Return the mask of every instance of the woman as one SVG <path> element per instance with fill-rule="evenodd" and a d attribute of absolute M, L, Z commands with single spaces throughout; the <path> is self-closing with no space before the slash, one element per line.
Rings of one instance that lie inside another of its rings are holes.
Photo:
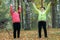
<path fill-rule="evenodd" d="M 13 34 L 14 40 L 16 40 L 16 33 L 17 31 L 17 36 L 19 39 L 20 33 L 20 26 L 21 28 L 20 21 L 21 23 L 20 18 L 20 14 L 18 13 L 21 13 L 21 6 L 19 6 L 18 12 L 14 11 L 13 8 L 12 3 L 10 6 L 10 12 L 12 17 L 13 29 Z"/>
<path fill-rule="evenodd" d="M 37 9 L 38 12 L 38 28 L 39 38 L 41 38 L 41 29 L 43 28 L 45 36 L 45 38 L 47 38 L 47 34 L 46 23 L 46 16 L 50 9 L 50 6 L 51 2 L 50 2 L 45 10 L 45 7 L 41 7 L 41 10 L 38 10 L 33 2 L 33 5 L 36 11 Z"/>

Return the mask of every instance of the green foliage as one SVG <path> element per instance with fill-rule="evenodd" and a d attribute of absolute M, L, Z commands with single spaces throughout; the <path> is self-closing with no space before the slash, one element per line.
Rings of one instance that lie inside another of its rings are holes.
<path fill-rule="evenodd" d="M 9 20 L 9 24 L 11 20 L 10 14 L 8 13 L 10 13 L 9 10 L 10 0 L 2 0 L 0 7 L 0 21 L 5 20 L 5 19 Z M 5 23 L 4 26 L 7 26 Z M 8 25 L 8 22 L 7 23 Z"/>
<path fill-rule="evenodd" d="M 12 0 L 0 0 L 0 20 L 5 19 L 6 18 L 10 20 L 8 24 L 9 28 L 8 26 L 9 29 L 11 27 L 11 23 L 10 25 L 11 22 L 11 18 L 10 14 L 9 10 L 10 12 L 9 6 L 10 8 L 10 3 L 13 3 Z M 29 6 L 31 7 L 30 12 L 31 10 L 30 18 L 31 26 L 32 28 L 37 27 L 37 21 L 38 17 L 37 19 L 38 15 L 34 14 L 39 12 L 37 12 L 33 9 L 32 4 Z M 23 2 L 22 1 L 23 11 L 24 12 L 21 13 L 21 21 L 22 19 L 22 14 L 23 13 L 23 17 L 24 23 L 25 25 L 24 26 L 26 25 L 25 21 L 26 11 L 25 3 Z M 34 0 L 34 2 L 36 5 L 39 10 L 41 6 L 41 5 L 40 1 L 42 0 Z M 47 17 L 48 19 L 47 20 L 48 24 L 51 24 L 51 19 L 52 21 L 51 17 L 51 13 L 52 12 L 48 13 Z M 45 9 L 47 6 L 47 4 L 51 1 L 49 0 L 45 0 L 44 5 Z M 55 2 L 57 3 L 56 0 Z M 16 4 L 17 4 L 17 3 L 16 2 Z M 17 8 L 16 7 L 16 9 L 17 9 Z"/>

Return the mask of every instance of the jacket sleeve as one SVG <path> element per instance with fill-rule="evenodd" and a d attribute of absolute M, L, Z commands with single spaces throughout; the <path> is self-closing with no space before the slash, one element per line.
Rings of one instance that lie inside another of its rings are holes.
<path fill-rule="evenodd" d="M 21 6 L 19 6 L 18 11 L 19 15 L 20 14 L 22 9 Z"/>
<path fill-rule="evenodd" d="M 33 3 L 34 10 L 35 9 L 38 13 L 37 14 L 41 11 L 36 7 L 37 6 Z"/>
<path fill-rule="evenodd" d="M 47 7 L 45 11 L 46 14 L 49 13 L 51 5 L 51 2 L 50 2 Z"/>

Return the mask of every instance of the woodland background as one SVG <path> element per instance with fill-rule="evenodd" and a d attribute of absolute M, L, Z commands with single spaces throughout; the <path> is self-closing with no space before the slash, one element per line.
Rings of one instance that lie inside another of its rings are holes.
<path fill-rule="evenodd" d="M 37 32 L 38 28 L 37 19 L 38 15 L 34 13 L 37 13 L 33 10 L 35 12 L 32 12 L 33 7 L 30 7 L 33 5 L 28 6 L 27 3 L 29 4 L 30 3 L 26 0 L 0 0 L 0 32 L 2 33 L 0 33 L 1 37 L 0 36 L 1 40 L 5 38 L 6 37 L 6 40 L 8 40 L 8 38 L 9 37 L 4 36 L 4 34 L 6 34 L 8 36 L 7 31 L 5 31 L 6 27 L 7 29 L 10 33 L 13 33 L 11 32 L 13 28 L 12 27 L 12 21 L 10 13 L 10 5 L 11 3 L 14 4 L 15 9 L 17 12 L 18 5 L 20 5 L 22 6 L 22 11 L 20 15 L 21 15 L 21 36 L 22 34 L 21 39 L 25 38 L 24 37 L 24 35 L 22 33 L 26 34 L 31 33 L 33 33 L 31 34 L 30 35 L 30 39 L 33 38 L 33 39 L 34 40 L 34 38 L 36 38 L 36 40 L 38 40 L 38 37 L 37 35 L 39 34 L 37 33 L 38 31 Z M 56 40 L 60 40 L 59 38 L 60 36 L 60 0 L 30 0 L 28 1 L 33 1 L 36 5 L 39 10 L 41 6 L 42 8 L 44 5 L 45 9 L 50 1 L 51 3 L 51 7 L 49 11 L 50 11 L 47 15 L 47 28 L 49 36 L 50 39 L 48 40 L 52 40 L 52 39 Z M 32 37 L 33 34 L 35 35 L 33 36 L 37 36 L 37 37 Z M 31 9 L 27 11 L 26 9 L 27 9 L 30 8 Z M 28 34 L 27 37 L 29 37 Z M 2 36 L 1 34 L 3 34 Z M 3 36 L 4 38 L 2 38 Z M 27 40 L 26 38 L 25 40 Z M 19 3 L 20 4 L 18 4 L 18 3 Z M 27 6 L 26 7 L 26 5 L 27 5 Z M 29 12 L 28 13 L 28 11 L 29 11 Z M 28 15 L 28 16 L 27 17 L 27 15 Z M 2 24 L 2 22 L 3 22 L 3 23 Z M 26 31 L 25 32 L 25 30 L 26 30 Z M 6 32 L 7 33 L 5 33 L 5 32 Z M 28 33 L 25 33 L 26 32 Z M 13 34 L 11 34 L 11 35 L 12 35 Z M 51 37 L 52 36 L 54 37 Z M 13 39 L 13 38 L 12 37 L 12 39 Z M 27 8 L 27 7 L 28 7 L 28 8 Z"/>

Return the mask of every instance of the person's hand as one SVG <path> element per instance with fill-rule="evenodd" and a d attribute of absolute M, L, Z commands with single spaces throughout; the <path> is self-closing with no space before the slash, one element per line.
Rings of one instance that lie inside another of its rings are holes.
<path fill-rule="evenodd" d="M 11 6 L 13 5 L 11 4 L 10 4 Z"/>
<path fill-rule="evenodd" d="M 20 4 L 19 7 L 21 8 Z"/>
<path fill-rule="evenodd" d="M 18 13 L 21 13 L 21 6 L 19 5 L 18 9 Z"/>

